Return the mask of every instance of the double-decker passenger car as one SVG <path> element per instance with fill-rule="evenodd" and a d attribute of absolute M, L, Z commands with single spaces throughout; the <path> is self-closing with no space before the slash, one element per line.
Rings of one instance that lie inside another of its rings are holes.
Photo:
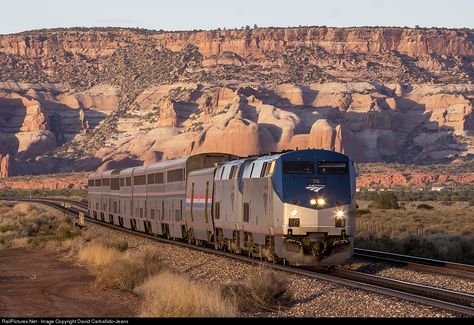
<path fill-rule="evenodd" d="M 356 168 L 352 160 L 346 155 L 332 151 L 308 149 L 241 158 L 226 154 L 201 154 L 179 159 L 138 167 L 92 174 L 89 179 L 89 201 L 90 215 L 97 219 L 135 230 L 198 244 L 209 244 L 216 248 L 294 265 L 340 265 L 352 257 L 355 216 L 355 192 Z"/>

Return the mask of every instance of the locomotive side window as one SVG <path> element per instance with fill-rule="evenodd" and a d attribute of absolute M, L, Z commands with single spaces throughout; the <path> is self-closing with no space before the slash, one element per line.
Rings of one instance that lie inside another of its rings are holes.
<path fill-rule="evenodd" d="M 313 174 L 314 172 L 314 165 L 312 161 L 284 161 L 283 164 L 283 169 L 285 174 Z"/>
<path fill-rule="evenodd" d="M 260 173 L 260 177 L 264 177 L 266 175 L 266 171 L 267 167 L 269 164 L 268 162 L 264 162 Z"/>
<path fill-rule="evenodd" d="M 273 172 L 272 168 L 274 168 L 274 161 L 270 161 L 272 162 L 266 162 L 264 163 L 262 168 L 260 177 L 264 177 L 272 174 Z"/>
<path fill-rule="evenodd" d="M 318 165 L 318 173 L 321 174 L 347 174 L 347 163 L 345 162 L 319 162 Z"/>
<path fill-rule="evenodd" d="M 229 178 L 231 179 L 235 179 L 237 174 L 237 165 L 234 165 L 231 167 L 230 176 Z"/>

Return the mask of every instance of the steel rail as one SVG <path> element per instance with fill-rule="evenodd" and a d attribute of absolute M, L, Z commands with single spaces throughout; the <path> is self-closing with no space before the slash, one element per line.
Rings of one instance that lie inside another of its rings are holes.
<path fill-rule="evenodd" d="M 353 256 L 361 258 L 392 263 L 406 267 L 414 270 L 432 273 L 442 274 L 465 278 L 470 280 L 474 280 L 474 266 L 470 265 L 450 262 L 405 255 L 386 252 L 355 248 Z"/>

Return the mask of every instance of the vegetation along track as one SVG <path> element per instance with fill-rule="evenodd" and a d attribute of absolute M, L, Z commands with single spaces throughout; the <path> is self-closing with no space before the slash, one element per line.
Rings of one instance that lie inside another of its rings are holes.
<path fill-rule="evenodd" d="M 23 199 L 5 198 L 6 200 L 19 201 L 26 201 L 44 204 L 56 209 L 60 210 L 72 216 L 77 217 L 80 212 L 84 212 L 88 222 L 94 223 L 163 242 L 203 251 L 210 253 L 228 257 L 251 263 L 257 264 L 279 270 L 323 280 L 359 289 L 386 295 L 420 303 L 460 313 L 465 315 L 474 316 L 474 295 L 397 280 L 387 278 L 338 268 L 325 273 L 318 272 L 308 268 L 303 269 L 276 264 L 228 252 L 215 250 L 207 247 L 193 245 L 178 241 L 170 240 L 116 226 L 90 218 L 87 213 L 87 204 L 70 200 L 42 199 Z M 368 255 L 372 253 L 367 251 L 358 249 L 355 254 L 363 254 Z M 463 272 L 469 272 L 473 270 L 469 265 L 464 267 Z M 447 264 L 455 264 L 453 263 L 440 262 Z M 406 261 L 402 263 L 415 263 Z M 445 266 L 437 266 L 436 267 L 442 268 Z M 70 203 L 65 206 L 64 203 Z"/>

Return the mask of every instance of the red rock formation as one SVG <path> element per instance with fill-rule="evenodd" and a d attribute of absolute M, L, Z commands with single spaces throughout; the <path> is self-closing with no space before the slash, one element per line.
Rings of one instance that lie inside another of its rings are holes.
<path fill-rule="evenodd" d="M 124 46 L 132 40 L 135 44 L 143 44 L 147 42 L 155 46 L 162 46 L 177 52 L 188 44 L 197 45 L 204 57 L 211 57 L 225 53 L 234 53 L 245 60 L 250 57 L 262 57 L 262 51 L 282 51 L 285 47 L 312 44 L 319 46 L 329 53 L 339 54 L 348 53 L 365 53 L 382 54 L 388 51 L 395 51 L 405 55 L 418 57 L 429 56 L 434 53 L 447 56 L 454 52 L 463 55 L 474 55 L 474 50 L 467 41 L 470 35 L 469 31 L 430 29 L 392 28 L 338 28 L 312 27 L 310 28 L 284 28 L 258 29 L 249 31 L 237 30 L 190 32 L 156 33 L 149 35 L 141 34 L 127 29 L 81 31 L 71 30 L 47 32 L 37 31 L 12 35 L 3 35 L 0 39 L 0 47 L 4 48 L 5 53 L 13 55 L 34 57 L 55 55 L 58 51 L 65 51 L 74 54 L 83 54 L 94 58 L 109 55 L 118 48 Z M 44 38 L 45 33 L 50 37 Z M 252 37 L 247 41 L 248 35 Z"/>
<path fill-rule="evenodd" d="M 373 187 L 377 186 L 381 187 L 402 186 L 415 186 L 419 187 L 430 184 L 433 185 L 443 185 L 449 182 L 464 184 L 470 184 L 474 183 L 474 174 L 470 173 L 455 175 L 448 175 L 436 173 L 404 172 L 389 171 L 391 172 L 364 174 L 357 178 L 357 187 Z"/>
<path fill-rule="evenodd" d="M 166 100 L 161 101 L 160 110 L 160 119 L 158 125 L 160 127 L 175 127 L 178 125 L 178 121 L 175 107 L 175 103 L 174 101 L 169 99 L 164 99 Z"/>
<path fill-rule="evenodd" d="M 1 155 L 0 153 L 0 178 L 2 178 L 9 177 L 12 172 L 11 170 L 10 161 L 10 156 L 9 154 Z"/>
<path fill-rule="evenodd" d="M 255 123 L 251 121 L 238 118 L 232 118 L 226 123 L 225 127 L 221 128 L 217 126 L 212 127 L 202 133 L 195 142 L 192 153 L 209 152 L 229 152 L 241 156 L 246 156 L 264 152 L 274 144 L 271 134 L 265 129 L 260 127 Z"/>
<path fill-rule="evenodd" d="M 120 29 L 80 29 L 36 31 L 0 36 L 0 140 L 8 143 L 8 159 L 22 164 L 21 173 L 28 173 L 28 167 L 41 165 L 37 159 L 57 149 L 52 159 L 90 159 L 83 165 L 90 169 L 111 161 L 124 159 L 123 155 L 133 156 L 142 161 L 154 161 L 206 150 L 220 150 L 244 155 L 288 148 L 316 147 L 341 151 L 360 161 L 394 161 L 425 162 L 467 157 L 474 152 L 472 133 L 474 129 L 472 75 L 474 51 L 472 30 L 389 28 L 263 28 L 243 30 L 168 33 Z M 54 168 L 71 169 L 69 162 Z"/>
<path fill-rule="evenodd" d="M 42 108 L 40 104 L 36 102 L 36 103 L 32 105 L 26 106 L 26 115 L 24 119 L 23 124 L 20 130 L 22 132 L 43 131 L 47 129 L 47 122 Z"/>
<path fill-rule="evenodd" d="M 335 139 L 336 133 L 335 126 L 331 123 L 324 119 L 321 119 L 316 121 L 313 125 L 309 134 L 308 147 L 317 149 L 334 150 L 335 146 Z M 339 148 L 342 145 L 338 144 Z"/>
<path fill-rule="evenodd" d="M 34 176 L 24 177 L 26 176 L 16 177 L 11 177 L 4 179 L 0 179 L 0 189 L 8 188 L 15 189 L 31 190 L 34 189 L 46 189 L 50 190 L 61 189 L 86 189 L 87 187 L 88 173 L 78 173 L 76 174 L 60 174 L 54 175 Z"/>

